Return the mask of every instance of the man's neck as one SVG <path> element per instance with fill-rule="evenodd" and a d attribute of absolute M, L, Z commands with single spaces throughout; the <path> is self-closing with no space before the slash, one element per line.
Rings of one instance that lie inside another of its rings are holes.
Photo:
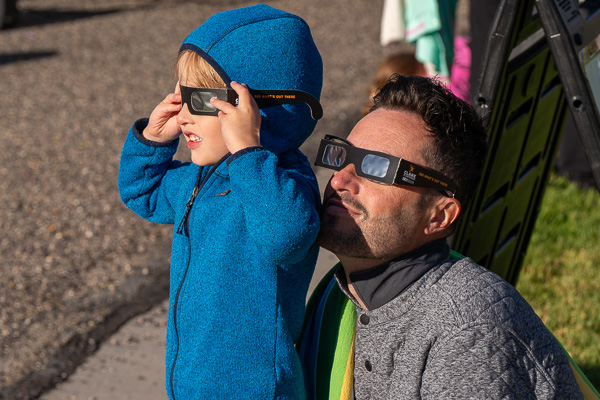
<path fill-rule="evenodd" d="M 358 272 L 366 271 L 391 261 L 411 252 L 422 246 L 417 246 L 407 251 L 402 251 L 398 256 L 379 259 L 377 258 L 364 258 L 350 257 L 341 255 L 337 255 L 342 265 L 342 267 L 346 281 L 347 286 L 347 290 L 353 297 L 356 303 L 358 303 L 364 310 L 369 311 L 368 307 L 364 303 L 358 294 L 351 279 L 351 275 Z M 427 243 L 435 242 L 433 240 Z"/>
<path fill-rule="evenodd" d="M 363 258 L 349 257 L 341 255 L 337 255 L 338 258 L 343 266 L 347 276 L 352 273 L 361 271 L 373 268 L 386 262 L 393 258 L 386 259 L 368 258 Z"/>
<path fill-rule="evenodd" d="M 352 273 L 370 269 L 389 261 L 384 259 L 364 258 L 346 257 L 341 255 L 337 255 L 342 265 L 345 275 L 348 292 L 352 295 L 355 302 L 359 304 L 364 310 L 369 311 L 358 295 L 354 287 L 350 276 Z"/>
<path fill-rule="evenodd" d="M 340 254 L 335 254 L 343 265 L 347 276 L 351 273 L 367 270 L 392 260 L 410 252 L 418 248 L 439 238 L 439 237 L 430 236 L 416 237 L 418 236 L 413 237 L 412 241 L 397 249 L 394 254 L 388 255 L 390 256 L 380 258 L 370 257 L 371 258 L 363 257 L 353 257 Z"/>

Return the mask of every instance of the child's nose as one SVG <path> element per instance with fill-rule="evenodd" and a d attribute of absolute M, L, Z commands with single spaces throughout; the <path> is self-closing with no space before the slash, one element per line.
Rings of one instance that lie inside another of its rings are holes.
<path fill-rule="evenodd" d="M 182 107 L 177 116 L 177 123 L 180 125 L 184 125 L 193 122 L 192 116 L 190 112 L 189 113 L 188 105 L 183 103 Z"/>

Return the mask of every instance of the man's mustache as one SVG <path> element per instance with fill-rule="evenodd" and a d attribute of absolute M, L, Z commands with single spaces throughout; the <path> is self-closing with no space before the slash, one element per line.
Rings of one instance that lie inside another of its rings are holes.
<path fill-rule="evenodd" d="M 366 209 L 360 202 L 356 200 L 349 194 L 345 192 L 339 193 L 335 191 L 324 200 L 323 205 L 326 205 L 331 199 L 335 199 L 342 202 L 345 205 L 347 205 L 365 216 L 368 216 L 368 213 Z"/>

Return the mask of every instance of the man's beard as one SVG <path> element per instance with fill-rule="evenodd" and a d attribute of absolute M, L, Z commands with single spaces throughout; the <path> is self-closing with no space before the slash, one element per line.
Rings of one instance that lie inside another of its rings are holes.
<path fill-rule="evenodd" d="M 354 219 L 349 216 L 341 216 L 322 213 L 321 218 L 321 228 L 316 242 L 324 248 L 339 256 L 374 259 L 380 259 L 384 260 L 394 258 L 404 253 L 411 240 L 412 235 L 418 223 L 422 207 L 414 210 L 402 210 L 394 216 L 378 218 L 371 216 L 362 204 L 342 194 L 341 197 L 344 202 L 359 211 L 361 217 Z"/>

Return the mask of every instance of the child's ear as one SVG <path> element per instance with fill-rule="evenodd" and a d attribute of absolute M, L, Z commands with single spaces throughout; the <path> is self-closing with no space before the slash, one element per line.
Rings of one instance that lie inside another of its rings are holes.
<path fill-rule="evenodd" d="M 424 232 L 428 235 L 433 235 L 441 233 L 448 229 L 459 216 L 461 209 L 461 204 L 456 198 L 443 197 L 437 200 L 430 210 L 430 218 Z"/>

